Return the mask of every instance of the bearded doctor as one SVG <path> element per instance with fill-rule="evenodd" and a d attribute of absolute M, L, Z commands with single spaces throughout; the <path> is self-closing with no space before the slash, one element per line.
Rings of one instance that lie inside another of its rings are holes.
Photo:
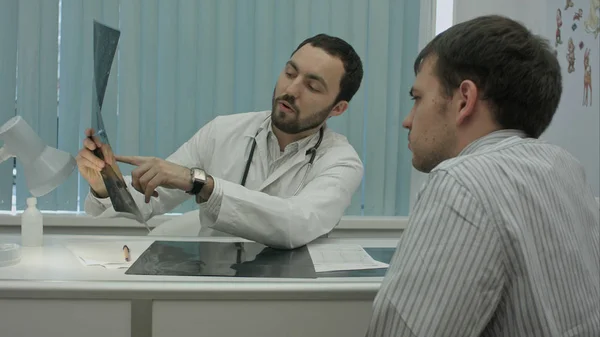
<path fill-rule="evenodd" d="M 95 131 L 88 128 L 82 148 L 76 158 L 81 176 L 87 180 L 91 188 L 85 202 L 85 212 L 93 216 L 116 216 L 100 173 L 104 165 L 111 165 L 119 175 L 118 161 L 136 166 L 131 175 L 123 178 L 145 219 L 168 212 L 189 198 L 194 198 L 199 205 L 199 236 L 236 236 L 277 248 L 291 249 L 302 246 L 330 232 L 340 220 L 362 180 L 363 166 L 358 154 L 345 137 L 327 128 L 326 119 L 344 114 L 351 99 L 360 87 L 363 75 L 362 62 L 352 47 L 341 39 L 321 34 L 303 41 L 292 54 L 279 76 L 274 91 L 271 110 L 219 116 L 205 125 L 191 138 L 166 159 L 147 157 L 113 155 L 109 146 L 92 137 Z M 106 158 L 102 161 L 92 153 L 98 147 Z"/>

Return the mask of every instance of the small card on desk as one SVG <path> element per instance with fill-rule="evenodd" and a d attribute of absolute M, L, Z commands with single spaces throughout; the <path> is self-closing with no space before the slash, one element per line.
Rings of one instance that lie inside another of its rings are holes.
<path fill-rule="evenodd" d="M 253 242 L 203 242 L 181 241 L 155 241 L 131 266 L 125 274 L 144 275 L 199 276 L 252 277 L 275 278 L 316 278 L 315 270 L 308 250 L 306 246 L 291 250 L 278 250 Z"/>

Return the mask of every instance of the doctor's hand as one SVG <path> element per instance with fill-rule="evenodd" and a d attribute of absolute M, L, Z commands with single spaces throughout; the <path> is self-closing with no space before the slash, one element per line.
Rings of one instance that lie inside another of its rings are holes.
<path fill-rule="evenodd" d="M 136 156 L 115 156 L 116 161 L 137 166 L 132 172 L 132 185 L 136 190 L 145 195 L 145 202 L 149 204 L 151 196 L 158 197 L 157 187 L 162 187 L 170 189 L 179 189 L 185 191 L 191 190 L 193 186 L 190 171 L 190 169 L 159 158 Z"/>
<path fill-rule="evenodd" d="M 115 160 L 112 150 L 108 144 L 103 144 L 97 137 L 93 136 L 95 132 L 93 129 L 86 129 L 82 148 L 77 155 L 76 158 L 78 169 L 81 175 L 89 184 L 92 190 L 98 197 L 105 198 L 109 196 L 100 172 L 106 165 L 110 165 L 118 176 L 123 180 L 122 174 Z M 103 160 L 96 156 L 93 151 L 99 148 L 105 160 Z M 91 136 L 94 140 L 90 139 Z"/>

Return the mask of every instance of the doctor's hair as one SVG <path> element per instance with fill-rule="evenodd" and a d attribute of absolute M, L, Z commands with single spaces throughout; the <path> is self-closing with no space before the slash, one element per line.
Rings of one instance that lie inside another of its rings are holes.
<path fill-rule="evenodd" d="M 474 82 L 482 96 L 489 106 L 497 123 L 504 129 L 515 129 L 524 131 L 529 137 L 538 138 L 550 124 L 558 106 L 562 92 L 562 77 L 559 63 L 546 39 L 533 34 L 522 24 L 506 17 L 495 15 L 479 17 L 460 23 L 437 35 L 420 53 L 415 60 L 414 67 L 415 75 L 419 72 L 422 62 L 430 57 L 435 63 L 434 74 L 440 81 L 444 96 L 451 97 L 465 79 Z"/>
<path fill-rule="evenodd" d="M 318 34 L 303 41 L 292 54 L 293 55 L 302 47 L 307 44 L 321 49 L 330 55 L 338 58 L 342 61 L 345 71 L 340 81 L 340 91 L 334 103 L 335 104 L 343 100 L 349 102 L 358 90 L 361 84 L 363 76 L 363 70 L 362 61 L 352 46 L 341 38 L 335 37 L 325 34 Z"/>

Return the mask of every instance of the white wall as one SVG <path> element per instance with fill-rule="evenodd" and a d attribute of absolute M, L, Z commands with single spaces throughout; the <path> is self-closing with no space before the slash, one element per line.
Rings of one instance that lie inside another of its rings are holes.
<path fill-rule="evenodd" d="M 599 74 L 600 66 L 600 38 L 586 32 L 584 25 L 590 9 L 590 0 L 578 0 L 574 1 L 575 6 L 565 10 L 565 0 L 548 0 L 546 11 L 546 35 L 555 46 L 557 7 L 562 11 L 561 43 L 556 49 L 558 59 L 561 65 L 563 78 L 563 93 L 559 107 L 552 123 L 542 138 L 552 143 L 560 145 L 576 157 L 586 170 L 587 179 L 595 196 L 600 196 L 600 78 Z M 587 47 L 591 49 L 589 62 L 592 69 L 592 106 L 583 106 L 583 99 L 584 53 Z M 569 73 L 567 57 L 569 37 L 573 39 L 575 47 L 574 54 L 575 58 L 574 67 L 575 71 Z M 579 20 L 574 20 L 573 15 L 580 7 L 583 11 L 583 17 Z M 578 45 L 581 41 L 585 46 L 580 49 Z M 576 26 L 574 31 L 571 26 L 574 22 Z"/>
<path fill-rule="evenodd" d="M 526 1 L 512 0 L 506 0 L 502 1 L 494 0 L 454 0 L 454 23 L 462 22 L 477 16 L 489 14 L 497 14 L 504 15 L 521 22 L 531 29 L 534 33 L 539 34 L 545 32 L 545 25 L 546 1 L 542 0 L 530 0 Z"/>
<path fill-rule="evenodd" d="M 436 3 L 435 33 L 436 35 L 442 32 L 447 29 L 453 25 L 454 13 L 454 0 L 437 0 Z"/>

